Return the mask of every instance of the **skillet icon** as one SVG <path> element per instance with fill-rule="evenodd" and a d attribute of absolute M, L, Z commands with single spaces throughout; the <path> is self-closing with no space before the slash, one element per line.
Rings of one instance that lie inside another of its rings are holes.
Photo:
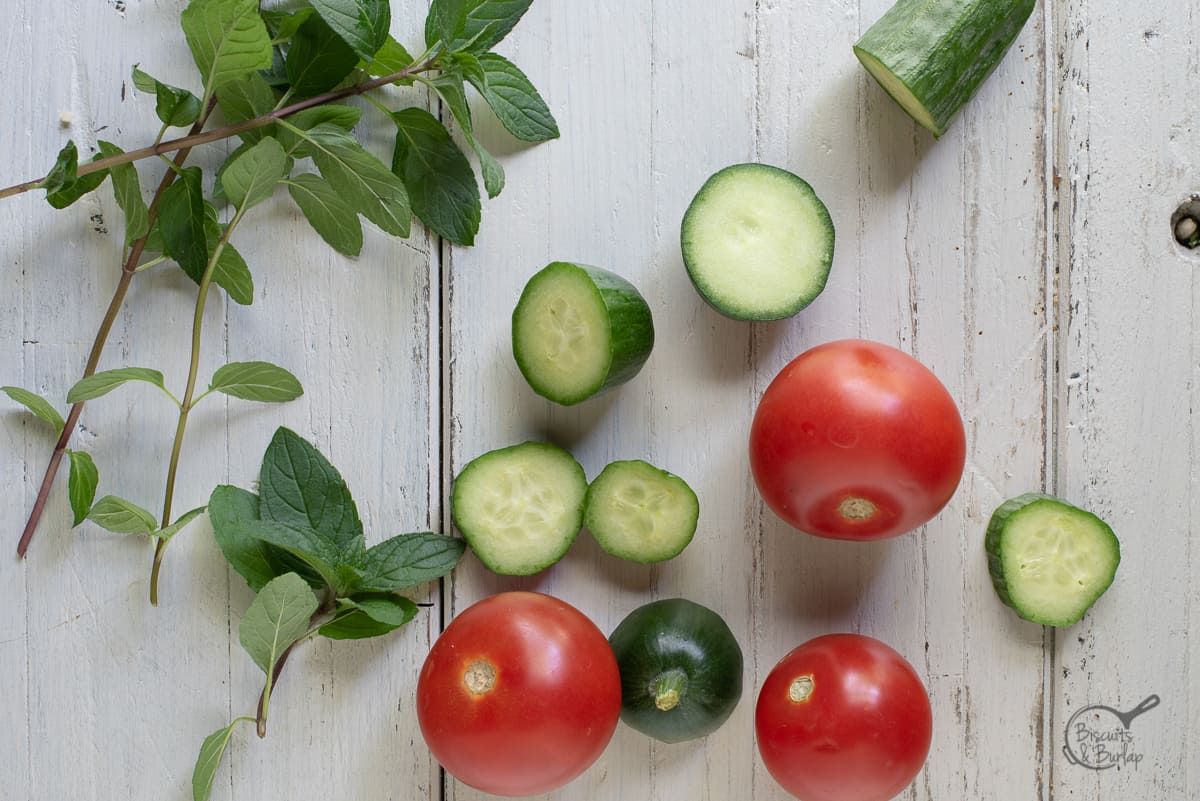
<path fill-rule="evenodd" d="M 1160 699 L 1157 694 L 1151 694 L 1134 708 L 1126 712 L 1121 712 L 1109 706 L 1100 704 L 1084 707 L 1073 714 L 1067 724 L 1064 737 L 1063 754 L 1071 764 L 1095 770 L 1103 770 L 1124 764 L 1136 766 L 1143 755 L 1132 750 L 1133 734 L 1130 729 L 1132 720 L 1159 705 Z"/>

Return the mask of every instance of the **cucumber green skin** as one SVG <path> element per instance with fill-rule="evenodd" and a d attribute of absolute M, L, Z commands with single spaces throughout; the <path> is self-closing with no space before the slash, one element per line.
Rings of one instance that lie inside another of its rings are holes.
<path fill-rule="evenodd" d="M 1119 543 L 1114 532 L 1102 519 L 1091 513 L 1068 504 L 1052 496 L 1039 493 L 1027 493 L 1008 500 L 995 510 L 989 521 L 985 538 L 985 549 L 988 557 L 989 573 L 995 590 L 1001 601 L 1014 610 L 1023 619 L 1043 625 L 1059 627 L 1069 626 L 1078 622 L 1088 610 L 1111 585 L 1112 579 L 1097 591 L 1091 600 L 1076 617 L 1069 619 L 1052 619 L 1039 614 L 1036 610 L 1024 608 L 1015 603 L 1009 591 L 1001 556 L 1005 529 L 1012 516 L 1034 504 L 1041 503 L 1053 504 L 1069 511 L 1074 515 L 1090 518 L 1106 532 L 1117 552 L 1117 561 L 1119 565 Z"/>
<path fill-rule="evenodd" d="M 703 737 L 719 728 L 733 712 L 741 697 L 743 662 L 742 652 L 731 630 L 720 616 L 705 607 L 685 599 L 677 598 L 649 603 L 631 612 L 614 630 L 609 639 L 618 663 L 622 686 L 622 720 L 634 729 L 663 742 L 676 743 Z M 681 668 L 688 680 L 678 705 L 667 711 L 658 710 L 649 687 L 663 672 Z"/>
<path fill-rule="evenodd" d="M 993 72 L 1024 26 L 1036 4 L 1035 0 L 900 0 L 871 27 L 854 47 L 856 53 L 864 52 L 877 59 L 907 87 L 929 112 L 936 125 L 931 131 L 938 138 L 944 133 L 961 109 L 976 93 L 986 78 Z"/>
<path fill-rule="evenodd" d="M 751 162 L 734 164 L 720 170 L 709 177 L 694 197 L 685 213 L 681 223 L 681 248 L 683 261 L 690 280 L 698 293 L 711 308 L 730 319 L 752 322 L 766 322 L 790 318 L 811 304 L 824 291 L 832 266 L 834 253 L 835 231 L 833 221 L 828 209 L 808 182 L 791 172 L 768 164 Z M 819 286 L 812 295 L 798 298 L 788 307 L 775 314 L 761 314 L 723 302 L 718 298 L 713 297 L 709 290 L 698 277 L 693 265 L 693 216 L 696 210 L 710 192 L 716 191 L 722 177 L 730 172 L 768 172 L 784 176 L 795 182 L 810 199 L 813 207 L 820 218 L 827 234 L 826 247 L 819 266 L 823 273 Z"/>
<path fill-rule="evenodd" d="M 539 395 L 561 405 L 574 405 L 628 381 L 638 374 L 652 352 L 655 336 L 651 311 L 644 298 L 632 283 L 612 272 L 592 266 L 567 262 L 553 262 L 538 273 L 553 269 L 572 268 L 583 271 L 590 279 L 606 307 L 611 338 L 609 370 L 601 383 L 576 396 L 559 395 L 541 384 L 531 372 L 521 353 L 514 347 L 514 358 L 525 379 Z M 512 324 L 513 342 L 515 343 L 521 304 L 520 299 L 513 313 Z M 531 283 L 537 278 L 535 274 L 522 294 L 523 300 Z"/>

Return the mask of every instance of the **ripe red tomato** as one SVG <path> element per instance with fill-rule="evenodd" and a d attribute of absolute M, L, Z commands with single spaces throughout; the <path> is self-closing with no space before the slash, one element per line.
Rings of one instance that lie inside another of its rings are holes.
<path fill-rule="evenodd" d="M 841 340 L 816 347 L 798 356 L 777 375 L 762 397 L 753 420 L 749 444 L 751 468 L 760 493 L 770 508 L 791 526 L 814 535 L 838 539 L 875 540 L 902 534 L 928 522 L 951 498 L 961 478 L 965 462 L 965 438 L 961 417 L 948 391 L 929 370 L 904 352 L 886 345 L 862 340 Z"/>
<path fill-rule="evenodd" d="M 433 755 L 449 773 L 474 788 L 497 795 L 524 796 L 547 792 L 565 784 L 587 769 L 602 753 L 615 731 L 621 706 L 621 684 L 616 660 L 604 635 L 584 614 L 561 600 L 531 592 L 507 592 L 485 598 L 460 613 L 438 638 L 426 659 L 416 688 L 419 727 Z"/>
<path fill-rule="evenodd" d="M 901 655 L 880 641 L 856 634 L 834 634 L 815 638 L 791 651 L 775 667 L 764 682 L 756 705 L 756 741 L 767 770 L 784 789 L 803 801 L 887 801 L 911 783 L 923 765 L 931 744 L 932 718 L 928 696 L 917 673 Z"/>

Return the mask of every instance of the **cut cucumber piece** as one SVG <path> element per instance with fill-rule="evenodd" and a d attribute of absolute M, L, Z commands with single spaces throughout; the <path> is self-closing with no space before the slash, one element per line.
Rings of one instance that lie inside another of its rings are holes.
<path fill-rule="evenodd" d="M 834 227 L 828 210 L 807 182 L 786 170 L 762 164 L 737 164 L 718 171 L 702 186 L 685 213 L 681 228 L 682 255 L 688 274 L 700 295 L 720 313 L 738 320 L 774 320 L 790 317 L 813 302 L 826 286 L 834 252 Z"/>
<path fill-rule="evenodd" d="M 1025 494 L 1005 502 L 994 512 L 988 525 L 985 544 L 992 581 L 1000 599 L 1024 619 L 1050 626 L 1068 626 L 1076 623 L 1112 583 L 1120 560 L 1119 542 L 1111 528 L 1097 516 L 1053 497 L 1041 494 Z"/>
<path fill-rule="evenodd" d="M 562 405 L 574 405 L 636 376 L 649 356 L 654 345 L 654 330 L 649 306 L 636 288 L 622 277 L 600 268 L 565 262 L 553 262 L 530 278 L 512 314 L 512 345 L 515 362 L 531 387 L 540 395 Z"/>
<path fill-rule="evenodd" d="M 584 523 L 604 551 L 616 557 L 639 563 L 654 563 L 668 560 L 679 554 L 692 540 L 697 526 L 699 507 L 697 496 L 683 479 L 640 460 L 611 462 L 587 488 Z"/>
<path fill-rule="evenodd" d="M 871 27 L 853 48 L 856 56 L 887 93 L 918 123 L 939 137 L 1000 62 L 1022 29 L 1034 8 L 1036 0 L 900 0 Z"/>
<path fill-rule="evenodd" d="M 562 558 L 581 530 L 587 482 L 583 469 L 570 453 L 555 445 L 539 442 L 527 442 L 486 453 L 469 462 L 454 481 L 451 503 L 454 522 L 478 558 L 492 571 L 506 575 L 531 575 L 542 571 Z"/>

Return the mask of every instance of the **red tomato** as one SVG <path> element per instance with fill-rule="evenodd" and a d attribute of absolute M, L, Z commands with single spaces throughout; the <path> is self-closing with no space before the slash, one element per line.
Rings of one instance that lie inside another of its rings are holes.
<path fill-rule="evenodd" d="M 603 633 L 577 609 L 558 599 L 532 592 L 506 592 L 483 599 L 459 614 L 439 637 L 426 659 L 417 686 L 418 725 L 434 757 L 457 779 L 484 792 L 509 796 L 535 795 L 560 787 L 579 775 L 599 757 L 615 732 L 621 705 L 621 688 L 617 662 Z"/>
<path fill-rule="evenodd" d="M 902 534 L 926 523 L 950 500 L 960 480 L 965 462 L 965 438 L 961 417 L 948 391 L 926 367 L 896 348 L 863 340 L 842 340 L 818 346 L 798 356 L 777 375 L 762 397 L 752 424 L 749 449 L 752 472 L 762 496 L 770 508 L 791 526 L 814 535 L 839 539 L 874 540 Z"/>
<path fill-rule="evenodd" d="M 856 634 L 834 634 L 815 638 L 788 653 L 767 677 L 758 697 L 756 712 L 756 738 L 759 751 L 769 772 L 784 789 L 803 801 L 887 801 L 911 783 L 923 765 L 931 743 L 932 716 L 928 696 L 917 673 L 901 655 L 880 641 Z"/>

